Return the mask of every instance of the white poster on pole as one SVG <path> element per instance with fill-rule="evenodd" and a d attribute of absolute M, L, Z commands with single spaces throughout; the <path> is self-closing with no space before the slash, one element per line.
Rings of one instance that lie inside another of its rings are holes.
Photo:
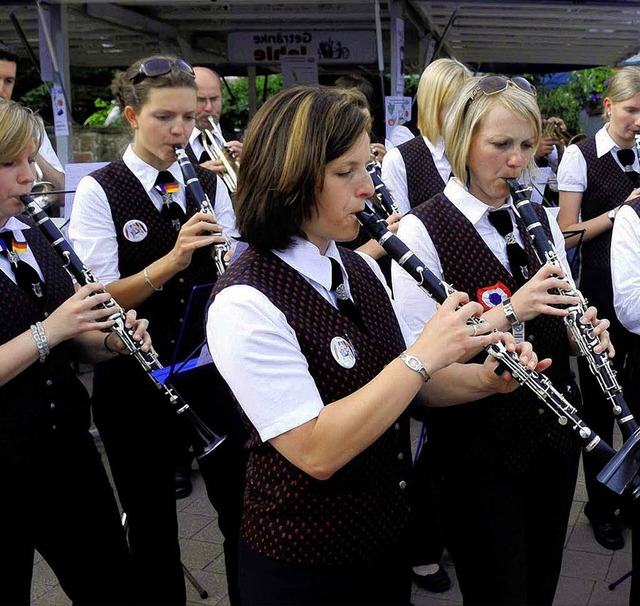
<path fill-rule="evenodd" d="M 51 94 L 55 132 L 56 136 L 69 136 L 68 124 L 67 109 L 65 98 L 60 84 L 54 84 L 51 89 Z"/>
<path fill-rule="evenodd" d="M 412 98 L 407 96 L 387 96 L 385 99 L 385 113 L 386 135 L 386 139 L 391 140 L 391 134 L 393 129 L 406 123 L 411 120 L 411 110 Z"/>
<path fill-rule="evenodd" d="M 281 68 L 283 80 L 283 87 L 286 88 L 297 85 L 318 85 L 318 70 L 316 57 L 286 56 L 281 59 Z"/>

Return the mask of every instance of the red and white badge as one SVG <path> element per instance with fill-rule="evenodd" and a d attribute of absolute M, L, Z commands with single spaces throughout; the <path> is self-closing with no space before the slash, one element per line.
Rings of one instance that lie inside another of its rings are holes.
<path fill-rule="evenodd" d="M 484 309 L 486 311 L 500 304 L 512 294 L 509 288 L 501 282 L 498 282 L 491 286 L 484 287 L 477 290 L 477 299 Z"/>

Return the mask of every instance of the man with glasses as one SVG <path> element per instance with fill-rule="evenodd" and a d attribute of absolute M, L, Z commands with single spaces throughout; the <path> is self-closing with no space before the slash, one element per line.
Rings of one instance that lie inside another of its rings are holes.
<path fill-rule="evenodd" d="M 196 66 L 194 70 L 197 93 L 197 103 L 196 126 L 191 135 L 189 142 L 196 158 L 203 167 L 213 171 L 222 177 L 227 170 L 222 160 L 214 160 L 208 155 L 202 142 L 203 130 L 211 131 L 220 148 L 227 147 L 233 154 L 235 161 L 238 162 L 242 151 L 242 143 L 236 140 L 226 141 L 220 128 L 220 120 L 222 109 L 223 97 L 221 87 L 221 78 L 216 72 L 208 68 Z M 211 118 L 218 127 L 217 131 L 212 131 Z"/>

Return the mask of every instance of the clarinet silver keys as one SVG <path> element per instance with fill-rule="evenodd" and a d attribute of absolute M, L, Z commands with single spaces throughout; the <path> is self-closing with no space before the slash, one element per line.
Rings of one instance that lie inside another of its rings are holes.
<path fill-rule="evenodd" d="M 131 354 L 158 388 L 175 408 L 177 414 L 186 420 L 191 433 L 193 448 L 198 459 L 210 453 L 225 440 L 225 436 L 219 436 L 212 431 L 168 383 L 160 383 L 153 373 L 164 368 L 154 351 L 142 352 L 140 344 L 132 339 L 133 332 L 125 327 L 125 313 L 112 297 L 100 306 L 113 311 L 109 319 L 116 321 L 109 330 L 117 334 Z M 34 200 L 29 196 L 21 196 L 21 200 L 25 204 L 27 212 L 60 257 L 66 270 L 81 285 L 98 282 L 91 271 L 81 260 L 55 224 Z"/>

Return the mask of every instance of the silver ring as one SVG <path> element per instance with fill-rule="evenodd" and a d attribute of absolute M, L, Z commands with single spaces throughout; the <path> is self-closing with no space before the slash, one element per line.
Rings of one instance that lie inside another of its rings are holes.
<path fill-rule="evenodd" d="M 472 326 L 473 330 L 473 334 L 472 335 L 473 337 L 477 336 L 478 332 L 478 329 L 477 324 L 473 324 Z"/>

